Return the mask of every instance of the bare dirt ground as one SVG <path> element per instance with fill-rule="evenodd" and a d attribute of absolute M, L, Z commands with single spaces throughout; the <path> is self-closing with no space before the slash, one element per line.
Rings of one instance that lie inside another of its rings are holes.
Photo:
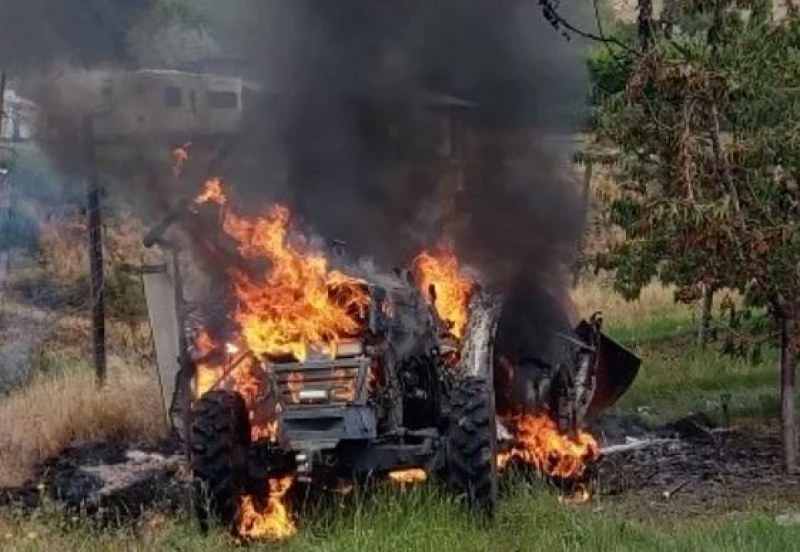
<path fill-rule="evenodd" d="M 659 436 L 669 437 L 671 428 L 680 439 L 637 450 L 609 455 L 600 461 L 594 478 L 599 502 L 639 519 L 666 518 L 687 518 L 716 515 L 758 506 L 774 510 L 800 503 L 800 477 L 786 475 L 782 461 L 782 447 L 779 428 L 762 424 L 719 431 L 683 420 L 674 427 L 664 429 Z"/>

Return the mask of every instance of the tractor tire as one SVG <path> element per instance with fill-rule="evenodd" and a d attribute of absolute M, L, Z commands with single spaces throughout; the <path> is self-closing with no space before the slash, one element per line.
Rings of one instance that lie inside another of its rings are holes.
<path fill-rule="evenodd" d="M 467 377 L 455 381 L 451 389 L 449 418 L 444 476 L 449 486 L 463 498 L 470 509 L 482 515 L 487 519 L 491 519 L 494 515 L 498 500 L 498 477 L 496 461 L 497 446 L 495 406 L 493 389 L 489 382 L 484 378 Z"/>
<path fill-rule="evenodd" d="M 206 394 L 199 401 L 194 412 L 191 429 L 191 466 L 199 491 L 196 501 L 197 514 L 202 528 L 207 529 L 210 518 L 232 528 L 238 511 L 238 499 L 246 484 L 248 465 L 248 450 L 250 443 L 250 426 L 244 398 L 239 393 L 223 390 L 216 390 Z"/>

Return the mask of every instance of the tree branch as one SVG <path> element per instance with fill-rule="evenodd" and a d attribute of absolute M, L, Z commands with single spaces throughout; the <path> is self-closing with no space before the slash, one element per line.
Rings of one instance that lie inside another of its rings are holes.
<path fill-rule="evenodd" d="M 558 11 L 552 0 L 539 0 L 539 5 L 541 6 L 545 19 L 550 22 L 553 27 L 557 29 L 561 27 L 583 38 L 606 44 L 612 44 L 631 54 L 636 54 L 636 52 L 626 44 L 616 38 L 603 36 L 602 31 L 600 35 L 585 31 L 576 27 L 563 17 Z"/>
<path fill-rule="evenodd" d="M 733 180 L 732 173 L 728 159 L 721 140 L 720 131 L 720 118 L 716 101 L 712 99 L 709 103 L 709 133 L 711 139 L 716 168 L 722 181 L 723 189 L 730 199 L 736 214 L 740 219 L 743 226 L 744 224 L 737 190 Z"/>

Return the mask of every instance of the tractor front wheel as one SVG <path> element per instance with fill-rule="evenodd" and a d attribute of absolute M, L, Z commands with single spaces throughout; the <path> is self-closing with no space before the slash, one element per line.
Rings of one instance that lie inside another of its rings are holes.
<path fill-rule="evenodd" d="M 467 377 L 455 382 L 451 390 L 446 456 L 444 475 L 449 486 L 465 499 L 469 507 L 489 518 L 493 517 L 498 501 L 498 477 L 496 461 L 497 446 L 495 406 L 492 386 L 485 378 Z"/>
<path fill-rule="evenodd" d="M 202 527 L 207 527 L 209 519 L 213 517 L 223 524 L 233 527 L 238 510 L 238 501 L 246 482 L 248 465 L 248 450 L 250 443 L 250 426 L 244 399 L 239 393 L 223 390 L 216 390 L 208 393 L 200 399 L 194 411 L 191 429 L 191 465 L 199 490 L 196 500 L 197 513 Z"/>

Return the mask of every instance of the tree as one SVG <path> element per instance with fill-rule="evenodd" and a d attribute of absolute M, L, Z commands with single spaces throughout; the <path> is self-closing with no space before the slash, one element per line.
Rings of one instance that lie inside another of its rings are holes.
<path fill-rule="evenodd" d="M 597 121 L 599 137 L 620 147 L 619 171 L 624 180 L 624 195 L 612 204 L 612 219 L 626 231 L 627 240 L 595 259 L 601 267 L 615 270 L 617 287 L 626 297 L 634 297 L 654 277 L 677 286 L 680 299 L 696 299 L 700 290 L 734 289 L 744 295 L 746 307 L 764 307 L 773 321 L 781 352 L 781 409 L 787 470 L 797 471 L 797 440 L 794 385 L 795 356 L 800 349 L 800 190 L 800 135 L 796 126 L 800 116 L 800 16 L 790 11 L 782 21 L 773 21 L 771 1 L 696 0 L 670 6 L 669 21 L 655 21 L 649 0 L 639 1 L 638 42 L 627 41 L 626 47 L 604 46 L 613 66 L 625 75 L 624 86 L 602 92 Z M 755 343 L 752 335 L 739 327 L 728 346 L 742 353 Z"/>
<path fill-rule="evenodd" d="M 159 67 L 177 67 L 184 63 L 219 54 L 219 46 L 207 29 L 206 15 L 196 2 L 188 0 L 154 0 L 149 9 L 143 13 L 127 33 L 127 41 L 131 53 L 141 65 Z"/>

